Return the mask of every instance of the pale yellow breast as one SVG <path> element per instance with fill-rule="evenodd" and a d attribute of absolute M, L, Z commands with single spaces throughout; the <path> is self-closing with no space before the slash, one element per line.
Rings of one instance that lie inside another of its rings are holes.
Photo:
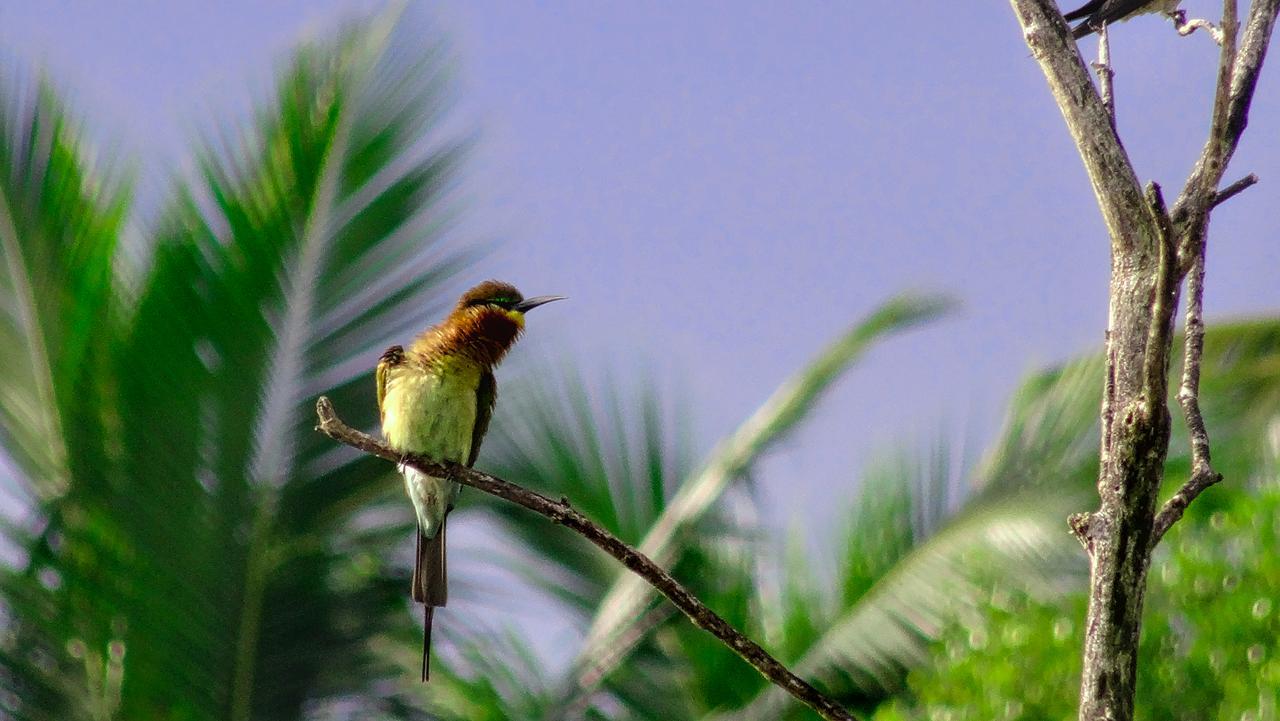
<path fill-rule="evenodd" d="M 441 461 L 466 462 L 469 457 L 476 416 L 476 393 L 480 378 L 480 369 L 468 363 L 454 363 L 426 369 L 408 364 L 392 369 L 389 375 L 383 405 L 382 431 L 389 445 L 398 450 L 422 454 Z"/>

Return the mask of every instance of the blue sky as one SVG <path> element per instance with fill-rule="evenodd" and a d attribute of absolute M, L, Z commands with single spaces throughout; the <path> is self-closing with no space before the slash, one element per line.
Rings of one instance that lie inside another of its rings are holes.
<path fill-rule="evenodd" d="M 761 478 L 779 524 L 806 515 L 825 528 L 856 489 L 857 472 L 877 449 L 947 431 L 979 442 L 991 438 L 1013 386 L 1024 372 L 1096 347 L 1106 325 L 1107 241 L 1090 188 L 1040 74 L 1005 3 L 866 3 L 732 3 L 466 2 L 429 6 L 457 52 L 461 122 L 478 131 L 479 149 L 469 169 L 467 232 L 500 245 L 474 276 L 510 278 L 530 294 L 563 293 L 573 299 L 534 319 L 520 353 L 530 358 L 575 354 L 586 367 L 644 368 L 671 381 L 697 410 L 699 448 L 730 431 L 793 371 L 856 319 L 893 294 L 909 289 L 950 293 L 964 304 L 958 316 L 883 345 L 839 386 L 803 432 L 768 459 Z M 0 48 L 48 71 L 69 94 L 103 143 L 139 159 L 144 203 L 162 196 L 165 175 L 209 117 L 235 118 L 269 87 L 273 67 L 297 39 L 371 3 L 323 1 L 123 2 L 45 0 L 0 5 Z M 1142 17 L 1113 32 L 1120 128 L 1141 177 L 1161 180 L 1172 197 L 1200 149 L 1207 122 L 1217 49 L 1203 33 L 1182 39 L 1159 17 Z M 1214 214 L 1206 305 L 1210 318 L 1277 312 L 1280 239 L 1274 209 L 1280 206 L 1280 86 L 1273 66 L 1263 73 L 1251 125 L 1227 179 L 1256 171 L 1264 182 Z M 1187 2 L 1193 15 L 1212 13 L 1213 3 Z"/>

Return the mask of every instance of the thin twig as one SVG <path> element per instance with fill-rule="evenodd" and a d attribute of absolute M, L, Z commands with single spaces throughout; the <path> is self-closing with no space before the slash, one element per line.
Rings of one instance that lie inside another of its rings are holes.
<path fill-rule="evenodd" d="M 1098 60 L 1092 65 L 1098 74 L 1099 92 L 1103 103 L 1111 120 L 1112 128 L 1116 129 L 1116 109 L 1113 86 L 1115 73 L 1111 64 L 1109 38 L 1108 23 L 1102 23 L 1097 27 L 1098 43 Z"/>
<path fill-rule="evenodd" d="M 566 500 L 557 501 L 499 478 L 456 464 L 441 464 L 416 455 L 402 455 L 376 439 L 344 424 L 337 416 L 330 401 L 322 396 L 317 402 L 318 430 L 334 440 L 375 456 L 416 469 L 429 475 L 445 477 L 524 507 L 578 533 L 643 578 L 667 598 L 697 626 L 711 633 L 768 679 L 830 721 L 854 721 L 855 716 L 789 670 L 780 662 L 709 608 L 654 562 L 572 508 Z"/>
<path fill-rule="evenodd" d="M 1183 246 L 1178 249 L 1184 273 L 1195 254 L 1193 246 L 1203 237 L 1203 226 L 1207 225 L 1208 212 L 1222 196 L 1216 189 L 1247 125 L 1248 113 L 1280 8 L 1280 0 L 1256 0 L 1251 5 L 1244 36 L 1240 39 L 1237 0 L 1224 0 L 1222 28 L 1224 36 L 1220 58 L 1217 88 L 1209 135 L 1200 157 L 1171 212 Z"/>
<path fill-rule="evenodd" d="M 637 549 L 661 565 L 673 564 L 682 533 L 711 507 L 729 485 L 750 471 L 751 464 L 803 415 L 803 411 L 838 377 L 840 372 L 877 340 L 887 334 L 941 314 L 949 305 L 940 298 L 902 298 L 886 303 L 819 354 L 811 364 L 778 387 L 740 427 L 716 446 L 700 469 L 681 486 L 646 533 Z M 635 642 L 642 638 L 626 631 L 654 600 L 651 586 L 634 574 L 619 574 L 607 590 L 561 688 L 555 692 L 563 703 L 553 705 L 551 710 L 574 706 L 574 700 L 594 693 L 597 683 L 630 653 Z M 562 716 L 550 714 L 541 721 L 561 721 Z"/>
<path fill-rule="evenodd" d="M 1183 370 L 1178 399 L 1188 431 L 1193 464 L 1188 480 L 1159 510 L 1153 524 L 1152 546 L 1157 544 L 1197 496 L 1222 478 L 1211 466 L 1209 439 L 1199 404 L 1199 386 L 1204 339 L 1203 294 L 1209 214 L 1213 208 L 1257 182 L 1252 174 L 1220 191 L 1216 189 L 1246 127 L 1248 110 L 1280 7 L 1280 0 L 1260 0 L 1253 5 L 1242 46 L 1237 48 L 1239 29 L 1237 0 L 1223 0 L 1221 56 L 1209 138 L 1174 210 L 1179 233 L 1178 263 L 1187 280 Z"/>
<path fill-rule="evenodd" d="M 1153 545 L 1157 543 L 1174 523 L 1181 518 L 1186 508 L 1202 491 L 1221 480 L 1222 476 L 1213 470 L 1211 465 L 1209 439 L 1198 401 L 1201 366 L 1205 332 L 1202 314 L 1205 267 L 1205 253 L 1201 252 L 1193 261 L 1187 280 L 1187 306 L 1185 318 L 1183 371 L 1181 385 L 1178 396 L 1190 438 L 1192 461 L 1190 477 L 1180 490 L 1164 504 L 1155 519 Z"/>
<path fill-rule="evenodd" d="M 1211 208 L 1215 208 L 1251 187 L 1259 182 L 1259 177 L 1255 174 L 1250 174 L 1217 192 L 1211 204 Z"/>
<path fill-rule="evenodd" d="M 1175 27 L 1180 36 L 1187 37 L 1199 29 L 1204 29 L 1220 47 L 1224 41 L 1224 33 L 1209 20 L 1200 18 L 1188 19 L 1184 10 L 1177 10 L 1172 15 Z"/>
<path fill-rule="evenodd" d="M 1178 281 L 1174 233 L 1160 185 L 1153 181 L 1146 185 L 1146 198 L 1158 229 L 1158 260 L 1155 272 L 1155 283 L 1147 345 L 1148 350 L 1143 360 L 1144 391 L 1146 396 L 1148 410 L 1153 413 L 1158 406 L 1163 407 L 1167 400 L 1168 352 L 1155 352 L 1154 349 L 1170 349 L 1176 311 Z"/>

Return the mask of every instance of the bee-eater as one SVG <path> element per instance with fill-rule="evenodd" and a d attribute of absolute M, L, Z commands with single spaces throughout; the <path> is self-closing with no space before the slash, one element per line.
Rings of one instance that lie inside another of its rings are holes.
<path fill-rule="evenodd" d="M 1080 39 L 1096 31 L 1102 25 L 1108 25 L 1140 14 L 1159 13 L 1172 17 L 1176 17 L 1181 0 L 1092 0 L 1079 8 L 1063 15 L 1068 22 L 1083 18 L 1085 21 L 1073 28 L 1073 38 Z"/>
<path fill-rule="evenodd" d="M 562 297 L 542 296 L 526 299 L 510 284 L 488 280 L 464 293 L 447 319 L 419 335 L 408 349 L 394 345 L 383 354 L 376 369 L 377 396 L 384 439 L 395 451 L 422 455 L 439 462 L 474 464 L 497 398 L 493 370 L 523 331 L 525 312 Z M 402 465 L 406 491 L 414 507 L 418 523 L 416 557 L 410 592 L 414 601 L 424 603 L 423 682 L 429 678 L 430 642 L 434 608 L 447 603 L 445 524 L 461 489 L 459 484 L 449 479 L 430 476 Z"/>

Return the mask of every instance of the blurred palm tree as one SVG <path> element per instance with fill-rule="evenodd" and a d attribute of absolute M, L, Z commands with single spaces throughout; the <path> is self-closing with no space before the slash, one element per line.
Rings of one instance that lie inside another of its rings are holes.
<path fill-rule="evenodd" d="M 5 626 L 0 714 L 14 719 L 235 719 L 300 717 L 308 706 L 334 697 L 351 707 L 394 708 L 378 684 L 400 671 L 370 650 L 368 639 L 402 623 L 403 574 L 384 557 L 384 525 L 355 523 L 395 494 L 382 465 L 338 452 L 312 432 L 311 405 L 321 391 L 370 423 L 368 370 L 382 346 L 439 311 L 440 287 L 468 258 L 446 242 L 453 206 L 450 198 L 462 145 L 436 136 L 446 98 L 444 50 L 390 12 L 299 48 L 252 123 L 225 131 L 199 152 L 196 179 L 181 180 L 154 231 L 145 270 L 119 248 L 129 195 L 114 171 L 89 158 L 82 135 L 51 91 L 10 78 L 0 92 L 0 266 L 4 448 L 22 482 L 12 489 L 24 503 L 5 528 L 15 560 L 4 572 Z"/>
<path fill-rule="evenodd" d="M 390 469 L 311 433 L 313 399 L 325 393 L 354 425 L 374 424 L 370 370 L 381 348 L 438 316 L 454 275 L 475 257 L 451 238 L 455 184 L 465 145 L 442 132 L 448 97 L 448 54 L 429 30 L 390 11 L 298 48 L 251 123 L 226 127 L 198 151 L 195 177 L 175 180 L 173 197 L 138 248 L 122 245 L 131 205 L 128 185 L 116 167 L 88 153 L 83 133 L 48 87 L 6 77 L 0 95 L 0 467 L 9 472 L 0 571 L 0 716 L 19 720 L 391 718 L 558 719 L 807 718 L 805 712 L 580 538 L 510 506 L 468 493 L 459 514 L 500 534 L 493 560 L 539 597 L 539 613 L 556 614 L 580 630 L 583 644 L 570 665 L 555 669 L 512 629 L 479 621 L 450 631 L 430 687 L 415 684 L 417 639 L 407 598 L 407 560 L 390 553 L 410 537 L 411 517 Z M 842 532 L 815 558 L 800 541 L 773 542 L 755 507 L 750 472 L 768 450 L 799 427 L 828 388 L 883 338 L 940 316 L 948 304 L 935 298 L 895 298 L 856 324 L 778 390 L 736 431 L 696 464 L 688 444 L 689 410 L 672 402 L 660 384 L 594 382 L 564 365 L 509 386 L 480 465 L 514 481 L 560 496 L 668 566 L 711 605 L 813 680 L 854 707 L 869 709 L 896 692 L 944 627 L 984 600 L 995 578 L 1033 593 L 1054 594 L 1078 581 L 1083 569 L 1062 518 L 1086 504 L 1095 469 L 1098 362 L 1091 358 L 1035 377 L 1019 392 L 997 445 L 977 468 L 955 467 L 948 445 L 894 454 L 864 475 Z M 1274 344 L 1251 341 L 1255 328 L 1211 332 L 1204 401 L 1239 395 L 1272 410 L 1279 401 Z M 1247 443 L 1266 414 L 1209 418 L 1219 444 Z"/>

